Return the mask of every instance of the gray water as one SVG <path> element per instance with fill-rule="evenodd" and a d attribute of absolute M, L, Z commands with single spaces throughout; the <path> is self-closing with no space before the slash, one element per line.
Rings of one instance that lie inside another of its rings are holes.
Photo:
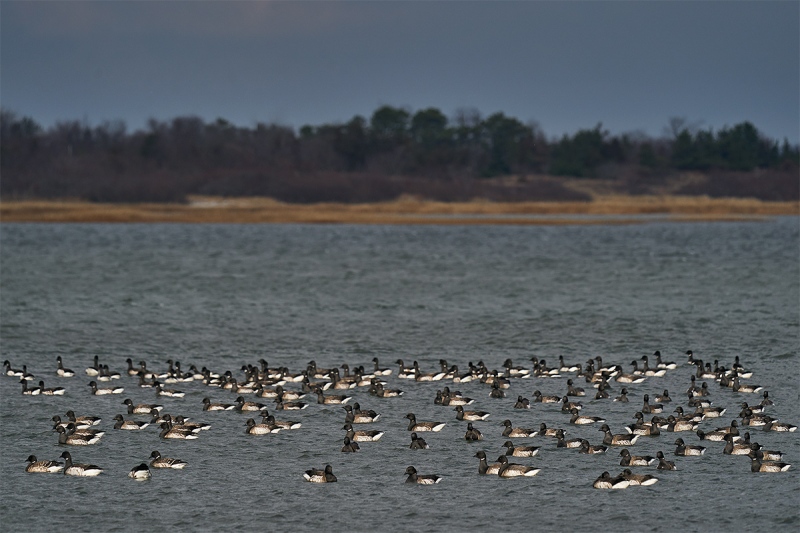
<path fill-rule="evenodd" d="M 579 363 L 598 355 L 631 371 L 630 361 L 659 350 L 679 368 L 629 388 L 630 404 L 593 399 L 594 389 L 579 381 L 592 397 L 582 398 L 585 415 L 603 415 L 615 433 L 623 432 L 645 395 L 670 389 L 674 405 L 683 405 L 694 367 L 686 364 L 685 350 L 692 349 L 699 358 L 729 366 L 737 354 L 775 401 L 770 414 L 795 425 L 799 423 L 800 238 L 796 216 L 758 222 L 685 224 L 654 221 L 623 226 L 424 226 L 3 224 L 0 228 L 0 350 L 4 359 L 67 391 L 64 397 L 22 396 L 17 379 L 0 375 L 2 476 L 1 529 L 104 531 L 188 530 L 213 531 L 237 529 L 367 531 L 495 529 L 590 531 L 612 527 L 658 531 L 738 531 L 799 527 L 800 433 L 750 431 L 765 448 L 782 450 L 793 469 L 780 474 L 752 474 L 748 458 L 723 455 L 721 443 L 705 442 L 706 454 L 698 458 L 674 457 L 675 437 L 699 444 L 694 433 L 662 433 L 661 437 L 640 439 L 631 452 L 641 455 L 664 451 L 680 470 L 635 469 L 659 477 L 656 485 L 617 491 L 593 490 L 591 482 L 603 472 L 620 473 L 618 448 L 594 457 L 555 447 L 555 440 L 539 436 L 517 441 L 542 447 L 537 457 L 511 460 L 541 468 L 537 477 L 506 480 L 477 474 L 476 450 L 483 449 L 492 461 L 503 451 L 500 421 L 509 417 L 517 426 L 536 427 L 542 422 L 598 444 L 602 437 L 596 426 L 572 426 L 557 405 L 532 404 L 530 411 L 512 409 L 517 395 L 565 394 L 567 378 L 514 380 L 505 399 L 491 399 L 486 384 L 418 383 L 396 377 L 398 357 L 433 372 L 441 357 L 465 370 L 471 360 L 498 369 L 506 358 L 530 369 L 532 357 Z M 244 434 L 246 414 L 202 412 L 202 397 L 231 402 L 236 395 L 195 382 L 169 385 L 187 392 L 183 399 L 159 398 L 124 374 L 121 396 L 91 397 L 84 370 L 95 356 L 123 374 L 127 357 L 163 372 L 169 359 L 243 377 L 241 366 L 261 359 L 300 372 L 312 358 L 320 367 L 370 365 L 373 357 L 394 370 L 388 386 L 406 391 L 400 399 L 377 399 L 361 388 L 348 392 L 356 401 L 383 414 L 378 423 L 355 427 L 386 431 L 379 443 L 362 443 L 359 454 L 341 454 L 343 409 L 312 403 L 304 411 L 276 412 L 277 418 L 302 421 L 302 429 L 257 437 Z M 196 441 L 162 441 L 153 426 L 141 432 L 113 431 L 113 415 L 124 412 L 123 398 L 165 404 L 165 411 L 212 424 Z M 59 447 L 49 418 L 67 411 L 103 416 L 101 443 L 87 447 Z M 477 400 L 470 408 L 491 412 L 488 421 L 474 423 L 486 438 L 477 444 L 463 440 L 466 423 L 457 421 L 452 408 L 433 405 L 434 395 L 446 384 Z M 24 473 L 27 455 L 54 460 L 66 448 L 76 461 L 98 464 L 106 470 L 97 479 Z M 150 482 L 132 482 L 125 474 L 155 451 L 190 462 L 184 471 L 155 471 Z M 708 430 L 735 420 L 741 401 L 757 403 L 761 395 L 736 394 L 708 379 L 715 405 L 729 408 L 723 417 L 701 423 Z M 448 423 L 440 433 L 424 435 L 432 449 L 412 452 L 405 413 Z M 403 473 L 407 465 L 445 478 L 436 486 L 407 486 Z M 319 486 L 303 481 L 302 471 L 331 464 L 339 483 Z M 58 354 L 79 376 L 59 379 L 54 373 Z"/>

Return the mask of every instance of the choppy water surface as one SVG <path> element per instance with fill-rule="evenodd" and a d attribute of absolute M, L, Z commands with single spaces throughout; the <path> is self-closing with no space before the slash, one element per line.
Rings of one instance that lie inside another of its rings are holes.
<path fill-rule="evenodd" d="M 564 227 L 500 226 L 122 225 L 3 224 L 0 230 L 0 348 L 3 358 L 68 391 L 64 397 L 23 397 L 16 379 L 0 375 L 2 402 L 2 529 L 130 531 L 157 529 L 378 530 L 548 529 L 589 531 L 611 527 L 658 531 L 759 530 L 800 525 L 800 433 L 750 432 L 765 448 L 782 450 L 793 469 L 782 474 L 752 474 L 748 458 L 723 455 L 721 443 L 703 443 L 710 449 L 700 458 L 674 457 L 676 436 L 698 445 L 698 436 L 687 432 L 640 440 L 631 451 L 641 455 L 663 450 L 680 470 L 660 473 L 653 466 L 636 469 L 661 478 L 655 485 L 618 491 L 595 491 L 591 482 L 604 471 L 620 472 L 618 448 L 596 457 L 556 448 L 553 438 L 517 439 L 541 447 L 538 457 L 512 460 L 542 468 L 537 477 L 507 480 L 478 476 L 475 452 L 483 448 L 492 461 L 503 451 L 502 422 L 507 417 L 519 426 L 536 427 L 542 422 L 598 444 L 603 436 L 595 426 L 572 426 L 557 406 L 536 404 L 528 411 L 512 409 L 517 395 L 566 393 L 566 378 L 514 380 L 506 399 L 490 399 L 488 386 L 477 383 L 448 384 L 477 400 L 470 408 L 491 412 L 489 420 L 476 423 L 486 439 L 469 444 L 452 408 L 432 404 L 441 383 L 417 383 L 396 378 L 398 357 L 432 372 L 442 357 L 463 370 L 478 359 L 498 369 L 506 358 L 531 368 L 531 357 L 582 363 L 594 355 L 631 370 L 630 361 L 657 351 L 682 364 L 664 377 L 629 386 L 631 404 L 584 398 L 584 414 L 604 416 L 615 433 L 624 432 L 645 395 L 669 389 L 676 405 L 683 405 L 694 367 L 685 364 L 687 348 L 703 359 L 729 366 L 737 354 L 775 401 L 771 414 L 794 425 L 800 423 L 798 380 L 800 245 L 797 217 L 760 222 Z M 155 427 L 139 432 L 114 431 L 112 417 L 124 411 L 123 398 L 154 403 L 155 394 L 124 375 L 122 396 L 92 397 L 84 371 L 94 356 L 121 372 L 128 357 L 164 371 L 170 359 L 242 377 L 241 366 L 262 359 L 300 372 L 312 358 L 320 367 L 370 365 L 373 357 L 395 370 L 388 385 L 406 391 L 400 399 L 377 399 L 360 388 L 349 393 L 363 406 L 383 413 L 379 423 L 356 427 L 386 431 L 379 443 L 362 443 L 360 454 L 341 454 L 344 410 L 312 403 L 305 411 L 277 413 L 278 418 L 302 421 L 302 429 L 261 437 L 244 435 L 246 414 L 202 412 L 202 397 L 232 402 L 236 395 L 195 382 L 170 385 L 187 392 L 183 399 L 159 398 L 166 411 L 213 424 L 196 441 L 160 441 Z M 90 447 L 59 447 L 49 419 L 68 410 L 102 416 L 102 442 Z M 54 459 L 66 448 L 77 461 L 99 464 L 106 472 L 94 479 L 24 473 L 26 456 Z M 133 482 L 125 474 L 155 451 L 190 462 L 186 471 L 156 471 L 149 482 Z M 723 418 L 702 422 L 701 429 L 716 428 L 736 418 L 741 400 L 756 404 L 761 396 L 737 394 L 708 379 L 714 404 L 729 408 Z M 412 452 L 404 414 L 448 423 L 442 432 L 425 436 L 432 449 Z M 436 486 L 405 486 L 403 472 L 408 464 L 445 478 Z M 303 481 L 302 471 L 331 463 L 339 483 L 319 486 Z M 54 376 L 58 354 L 79 376 L 69 379 Z"/>

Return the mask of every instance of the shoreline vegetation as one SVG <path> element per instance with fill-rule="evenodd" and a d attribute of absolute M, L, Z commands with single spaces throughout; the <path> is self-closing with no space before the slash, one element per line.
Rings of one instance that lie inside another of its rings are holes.
<path fill-rule="evenodd" d="M 95 126 L 84 120 L 63 121 L 45 129 L 31 118 L 0 107 L 0 222 L 305 223 L 382 224 L 602 224 L 655 221 L 738 220 L 800 213 L 800 145 L 768 138 L 748 121 L 717 130 L 703 129 L 683 118 L 671 117 L 662 137 L 654 139 L 636 131 L 613 136 L 599 124 L 571 135 L 548 137 L 536 122 L 526 123 L 499 112 L 484 117 L 478 110 L 462 108 L 449 117 L 436 108 L 413 110 L 385 105 L 375 110 L 370 117 L 355 116 L 349 122 L 295 128 L 262 122 L 250 127 L 237 126 L 221 118 L 211 122 L 194 116 L 149 121 L 145 129 L 129 132 L 123 121 L 107 121 Z"/>
<path fill-rule="evenodd" d="M 800 201 L 771 202 L 748 198 L 711 198 L 704 196 L 686 196 L 666 195 L 634 196 L 609 194 L 594 196 L 591 201 L 539 202 L 535 201 L 497 202 L 478 199 L 466 202 L 441 202 L 406 196 L 387 202 L 294 204 L 263 197 L 241 197 L 191 196 L 186 203 L 100 203 L 77 200 L 3 200 L 0 204 L 0 222 L 91 223 L 305 223 L 328 224 L 511 224 L 519 225 L 614 224 L 640 223 L 653 220 L 678 222 L 756 220 L 775 216 L 800 215 Z"/>

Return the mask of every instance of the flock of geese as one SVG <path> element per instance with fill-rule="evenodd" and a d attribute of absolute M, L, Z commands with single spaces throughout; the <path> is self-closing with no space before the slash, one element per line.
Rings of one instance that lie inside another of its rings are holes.
<path fill-rule="evenodd" d="M 557 448 L 574 449 L 583 454 L 607 453 L 612 447 L 619 447 L 620 466 L 625 468 L 616 476 L 604 471 L 592 484 L 597 489 L 620 489 L 636 485 L 652 485 L 659 480 L 654 475 L 634 473 L 633 468 L 655 465 L 655 470 L 675 470 L 677 466 L 660 451 L 654 455 L 633 455 L 629 449 L 639 440 L 675 433 L 695 434 L 701 443 L 724 443 L 723 454 L 749 456 L 751 472 L 783 472 L 790 468 L 779 451 L 768 450 L 752 439 L 751 430 L 794 432 L 797 426 L 778 421 L 767 413 L 773 404 L 767 391 L 746 381 L 753 375 L 736 358 L 730 368 L 701 361 L 689 349 L 687 363 L 695 366 L 687 390 L 679 392 L 683 405 L 666 390 L 659 394 L 644 394 L 642 403 L 624 433 L 614 433 L 602 416 L 583 415 L 580 398 L 628 403 L 628 388 L 677 369 L 678 363 L 664 361 L 656 350 L 652 364 L 647 355 L 631 362 L 632 372 L 625 372 L 620 365 L 605 365 L 600 356 L 575 365 L 565 363 L 562 355 L 557 366 L 549 367 L 544 359 L 532 358 L 533 368 L 514 366 L 509 358 L 500 369 L 490 370 L 483 362 L 469 363 L 465 373 L 441 359 L 438 372 L 423 372 L 416 361 L 409 368 L 399 359 L 396 377 L 412 382 L 446 382 L 432 403 L 453 408 L 456 420 L 467 422 L 464 438 L 468 441 L 481 441 L 484 437 L 474 423 L 488 419 L 489 412 L 468 409 L 475 400 L 450 389 L 450 384 L 476 382 L 486 386 L 489 398 L 504 399 L 513 381 L 531 378 L 551 378 L 569 375 L 563 394 L 545 395 L 534 389 L 531 399 L 518 394 L 513 409 L 529 409 L 536 403 L 559 404 L 566 424 L 595 426 L 603 435 L 595 445 L 583 438 L 566 439 L 567 430 L 540 424 L 538 428 L 516 427 L 509 419 L 502 421 L 505 453 L 490 464 L 484 451 L 477 451 L 478 473 L 504 478 L 537 476 L 541 469 L 510 460 L 536 456 L 541 446 L 517 445 L 513 439 L 530 439 L 537 436 L 553 439 Z M 359 367 L 319 368 L 313 360 L 301 372 L 293 373 L 287 367 L 271 368 L 263 358 L 255 365 L 242 365 L 240 377 L 229 371 L 218 373 L 191 365 L 185 372 L 178 361 L 168 361 L 168 368 L 158 372 L 150 370 L 143 361 L 136 366 L 129 357 L 124 373 L 114 372 L 95 355 L 93 364 L 82 372 L 89 376 L 88 393 L 95 396 L 123 394 L 125 386 L 116 385 L 124 375 L 134 386 L 154 390 L 157 397 L 184 397 L 177 384 L 193 382 L 237 396 L 231 403 L 203 398 L 202 411 L 237 411 L 254 415 L 246 419 L 244 430 L 249 435 L 264 435 L 301 428 L 302 421 L 278 420 L 260 400 L 271 400 L 274 411 L 305 410 L 310 404 L 339 405 L 345 410 L 341 453 L 359 452 L 359 443 L 378 441 L 385 432 L 353 427 L 377 422 L 382 414 L 362 407 L 346 391 L 360 387 L 376 398 L 397 398 L 405 393 L 388 385 L 394 369 L 381 367 L 376 357 L 370 370 Z M 128 397 L 122 402 L 127 412 L 113 417 L 113 429 L 135 431 L 157 425 L 160 439 L 197 439 L 210 425 L 167 414 L 160 403 L 135 403 Z M 60 445 L 73 447 L 97 444 L 106 432 L 98 428 L 101 418 L 89 415 L 78 416 L 70 409 L 51 418 Z M 34 455 L 28 456 L 26 472 L 92 477 L 104 472 L 98 465 L 74 462 L 70 451 L 63 451 L 58 460 L 40 460 Z M 701 425 L 726 413 L 727 408 L 712 405 L 710 380 L 740 396 L 738 420 L 712 430 Z M 5 360 L 3 375 L 19 379 L 23 395 L 65 395 L 65 387 L 47 387 L 24 366 L 18 370 Z M 127 475 L 134 480 L 151 479 L 151 469 L 184 469 L 188 464 L 182 460 L 163 456 L 155 449 L 147 461 L 133 467 Z M 406 414 L 411 449 L 419 450 L 430 448 L 420 433 L 441 431 L 446 422 L 418 420 L 414 413 Z M 338 481 L 330 464 L 303 472 L 304 479 L 315 484 Z M 674 438 L 675 457 L 702 456 L 708 448 Z M 439 474 L 419 474 L 413 465 L 405 469 L 406 483 L 435 484 L 443 480 Z M 65 367 L 59 355 L 53 375 L 59 378 L 74 378 L 78 373 Z M 612 399 L 612 385 L 621 387 Z M 575 385 L 583 380 L 585 388 Z"/>

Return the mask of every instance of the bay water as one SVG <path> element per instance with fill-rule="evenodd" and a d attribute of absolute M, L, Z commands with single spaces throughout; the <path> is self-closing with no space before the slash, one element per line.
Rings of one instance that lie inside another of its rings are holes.
<path fill-rule="evenodd" d="M 591 483 L 603 472 L 620 473 L 618 447 L 593 457 L 557 447 L 554 439 L 539 436 L 514 442 L 542 447 L 536 457 L 510 459 L 542 469 L 536 477 L 506 480 L 478 474 L 477 450 L 485 450 L 491 462 L 503 452 L 502 420 L 537 429 L 541 422 L 598 445 L 603 435 L 596 425 L 575 426 L 557 405 L 533 403 L 530 410 L 513 409 L 517 396 L 565 394 L 568 377 L 587 390 L 582 413 L 605 418 L 614 433 L 623 433 L 647 393 L 651 398 L 668 388 L 673 399 L 663 417 L 680 404 L 687 411 L 686 390 L 695 371 L 684 353 L 729 367 L 736 356 L 776 403 L 767 412 L 782 421 L 800 424 L 800 225 L 798 217 L 779 217 L 761 221 L 686 223 L 649 220 L 622 225 L 528 226 L 414 226 L 178 224 L 1 224 L 0 229 L 0 352 L 13 368 L 25 367 L 48 387 L 65 387 L 64 396 L 22 396 L 18 378 L 0 376 L 0 438 L 2 485 L 0 528 L 4 531 L 69 529 L 77 531 L 234 530 L 408 531 L 423 528 L 441 531 L 549 529 L 583 531 L 622 527 L 634 531 L 742 531 L 800 527 L 800 434 L 751 430 L 752 440 L 781 451 L 792 469 L 778 474 L 751 474 L 749 458 L 722 454 L 723 443 L 700 441 L 694 433 L 668 433 L 638 440 L 630 452 L 650 456 L 660 450 L 679 467 L 676 471 L 636 468 L 660 478 L 655 485 L 616 491 L 595 490 Z M 386 387 L 403 389 L 401 398 L 379 399 L 360 388 L 345 391 L 362 406 L 382 413 L 379 422 L 355 428 L 386 431 L 378 442 L 362 444 L 358 454 L 342 454 L 344 411 L 337 405 L 319 405 L 311 394 L 303 411 L 274 411 L 272 401 L 260 399 L 277 418 L 301 421 L 301 429 L 264 436 L 245 435 L 246 413 L 202 411 L 202 398 L 233 403 L 236 394 L 197 381 L 167 385 L 185 391 L 184 398 L 160 398 L 125 374 L 127 357 L 163 372 L 169 360 L 243 378 L 242 366 L 264 360 L 300 373 L 312 359 L 320 367 L 372 365 L 373 358 L 393 370 Z M 657 350 L 679 365 L 664 376 L 629 385 L 612 382 L 611 398 L 628 386 L 630 404 L 595 399 L 592 385 L 565 372 L 560 378 L 513 379 L 504 399 L 489 398 L 490 387 L 482 383 L 422 382 L 397 378 L 398 359 L 432 373 L 442 358 L 465 373 L 470 362 L 501 370 L 504 360 L 533 369 L 532 358 L 583 364 L 597 356 L 630 372 L 634 361 Z M 164 411 L 212 425 L 195 440 L 160 440 L 156 426 L 137 432 L 113 430 L 113 415 L 125 413 L 123 399 L 164 405 Z M 72 409 L 79 415 L 100 415 L 106 435 L 93 447 L 59 446 L 50 418 Z M 490 418 L 474 423 L 485 438 L 476 444 L 464 440 L 465 425 L 451 408 L 433 404 L 435 393 L 446 385 L 477 400 L 467 408 L 491 412 Z M 105 468 L 97 479 L 25 473 L 25 458 L 55 459 L 66 449 L 76 460 Z M 706 431 L 737 420 L 741 402 L 758 403 L 762 395 L 736 393 L 706 378 L 714 405 L 728 408 L 723 417 L 701 422 Z M 122 395 L 92 396 L 84 370 L 97 357 L 123 376 L 112 383 L 126 388 Z M 154 451 L 189 462 L 185 471 L 157 471 L 148 482 L 133 482 L 126 474 Z M 420 419 L 447 422 L 442 432 L 425 434 L 430 450 L 410 450 L 407 412 Z M 406 486 L 404 472 L 407 465 L 444 478 L 435 486 Z M 303 471 L 331 464 L 339 483 L 320 485 L 305 482 Z M 708 447 L 703 457 L 675 457 L 676 437 Z M 55 374 L 57 355 L 77 376 L 63 379 Z"/>

